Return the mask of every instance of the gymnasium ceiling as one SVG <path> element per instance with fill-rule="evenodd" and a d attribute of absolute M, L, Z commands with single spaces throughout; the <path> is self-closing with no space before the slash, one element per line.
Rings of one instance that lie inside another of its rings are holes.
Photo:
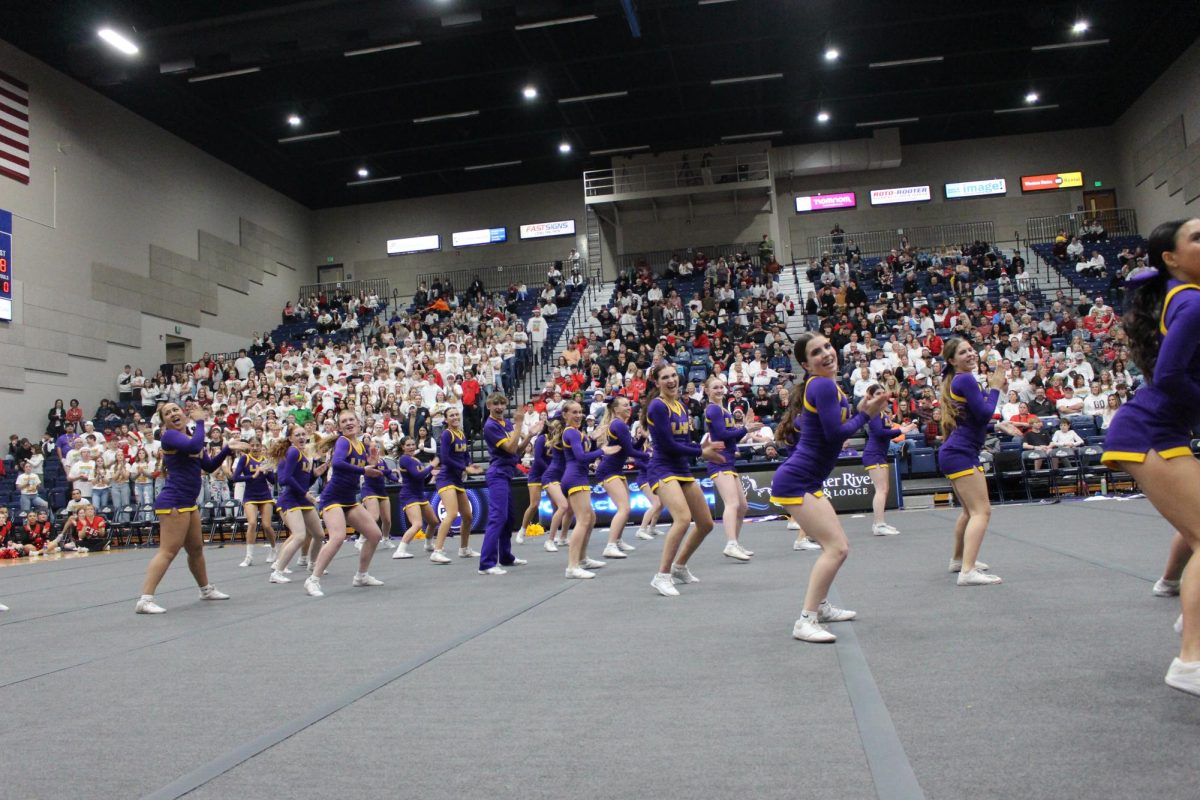
<path fill-rule="evenodd" d="M 578 178 L 583 170 L 607 167 L 611 156 L 596 151 L 648 146 L 650 152 L 709 148 L 728 137 L 770 132 L 775 145 L 868 137 L 878 121 L 897 120 L 905 144 L 1109 125 L 1200 35 L 1200 4 L 1193 0 L 1064 2 L 883 0 L 308 0 L 302 3 L 273 0 L 2 0 L 0 37 L 235 167 L 312 208 Z M 131 35 L 141 52 L 129 59 L 97 39 L 104 24 Z M 283 139 L 337 131 L 336 135 L 288 142 Z M 205 80 L 194 80 L 241 69 L 255 72 Z M 1038 93 L 1037 110 L 1025 110 L 1030 91 Z M 1080 18 L 1090 23 L 1085 32 L 1071 31 Z M 523 97 L 525 86 L 537 87 L 537 99 Z"/>

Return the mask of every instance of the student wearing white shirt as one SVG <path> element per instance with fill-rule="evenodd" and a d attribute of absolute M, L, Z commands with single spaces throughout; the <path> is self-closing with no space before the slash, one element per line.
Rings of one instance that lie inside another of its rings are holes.
<path fill-rule="evenodd" d="M 1072 429 L 1070 421 L 1064 418 L 1060 419 L 1059 428 L 1054 434 L 1051 440 L 1051 446 L 1057 448 L 1072 448 L 1084 446 L 1084 442 L 1080 436 Z"/>
<path fill-rule="evenodd" d="M 1101 384 L 1097 381 L 1093 381 L 1090 385 L 1090 392 L 1083 397 L 1083 413 L 1094 416 L 1102 416 L 1108 406 L 1108 396 L 1102 392 Z"/>

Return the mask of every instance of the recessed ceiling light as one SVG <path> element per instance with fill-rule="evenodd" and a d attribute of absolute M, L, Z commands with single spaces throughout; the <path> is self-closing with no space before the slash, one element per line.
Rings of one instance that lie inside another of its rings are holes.
<path fill-rule="evenodd" d="M 135 43 L 122 34 L 110 28 L 103 28 L 98 30 L 97 34 L 102 40 L 122 53 L 131 56 L 139 53 L 139 48 Z"/>
<path fill-rule="evenodd" d="M 369 177 L 369 170 L 365 167 L 360 167 L 357 171 L 357 175 L 361 178 L 365 178 Z"/>
<path fill-rule="evenodd" d="M 522 91 L 523 97 L 530 100 L 538 98 L 538 89 L 532 85 L 526 85 Z"/>
<path fill-rule="evenodd" d="M 1031 104 L 1037 103 L 1039 99 L 1039 95 L 1035 92 L 1031 92 L 1027 93 L 1024 99 L 1026 103 Z"/>
<path fill-rule="evenodd" d="M 565 154 L 569 154 L 573 149 L 571 143 L 564 141 L 559 144 L 558 149 L 560 153 Z"/>
<path fill-rule="evenodd" d="M 1072 32 L 1076 34 L 1081 34 L 1087 31 L 1090 26 L 1088 21 L 1082 19 L 1075 22 L 1072 27 Z"/>
<path fill-rule="evenodd" d="M 820 111 L 816 118 L 818 122 L 823 123 L 830 121 L 830 114 L 825 111 Z"/>
<path fill-rule="evenodd" d="M 824 56 L 825 60 L 830 62 L 835 61 L 840 57 L 840 51 L 836 48 L 830 47 L 825 50 Z"/>
<path fill-rule="evenodd" d="M 301 125 L 302 119 L 299 115 L 295 114 L 290 114 L 287 118 L 287 123 L 293 127 L 297 127 Z"/>

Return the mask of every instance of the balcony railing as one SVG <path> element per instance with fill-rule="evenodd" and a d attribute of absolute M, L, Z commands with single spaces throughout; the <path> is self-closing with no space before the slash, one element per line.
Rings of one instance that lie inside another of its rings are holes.
<path fill-rule="evenodd" d="M 864 256 L 881 255 L 902 247 L 905 242 L 912 248 L 931 249 L 980 241 L 991 243 L 995 241 L 995 229 L 993 221 L 907 227 L 900 229 L 891 229 L 811 236 L 806 239 L 809 258 L 817 258 L 826 253 L 834 254 L 845 251 L 852 241 Z"/>
<path fill-rule="evenodd" d="M 1132 209 L 1112 209 L 1106 210 L 1077 212 L 1052 216 L 1027 218 L 1027 234 L 1030 241 L 1036 243 L 1053 241 L 1061 229 L 1068 237 L 1077 235 L 1084 226 L 1093 220 L 1098 220 L 1109 237 L 1137 235 L 1139 232 L 1136 211 Z"/>
<path fill-rule="evenodd" d="M 368 294 L 374 294 L 381 298 L 387 298 L 390 293 L 390 280 L 385 278 L 376 279 L 350 280 L 300 285 L 299 296 L 302 300 L 312 295 L 329 294 L 335 292 L 346 292 L 356 296 L 361 292 Z"/>
<path fill-rule="evenodd" d="M 674 192 L 679 189 L 715 187 L 735 188 L 738 183 L 770 180 L 769 156 L 764 152 L 730 156 L 702 157 L 698 160 L 682 159 L 667 163 L 630 164 L 608 169 L 585 171 L 584 176 L 585 198 L 590 199 L 632 193 Z"/>

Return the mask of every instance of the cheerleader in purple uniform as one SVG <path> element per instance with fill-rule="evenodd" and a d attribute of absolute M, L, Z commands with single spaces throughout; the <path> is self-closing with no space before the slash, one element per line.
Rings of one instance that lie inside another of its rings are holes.
<path fill-rule="evenodd" d="M 549 552 L 557 552 L 559 546 L 566 546 L 566 532 L 571 522 L 572 516 L 571 508 L 561 484 L 561 479 L 566 466 L 565 453 L 561 445 L 561 438 L 564 422 L 561 416 L 548 420 L 546 429 L 548 462 L 542 477 L 542 487 L 550 498 L 555 508 L 544 545 L 544 549 Z"/>
<path fill-rule="evenodd" d="M 483 575 L 502 575 L 507 573 L 502 567 L 525 565 L 526 561 L 513 556 L 511 549 L 511 532 L 510 519 L 512 480 L 516 473 L 516 465 L 532 440 L 541 430 L 540 422 L 526 435 L 516 435 L 512 423 L 504 417 L 508 407 L 508 397 L 498 392 L 490 395 L 485 402 L 489 415 L 483 426 L 483 436 L 489 452 L 490 462 L 486 472 L 488 504 L 485 534 L 480 556 L 479 573 Z"/>
<path fill-rule="evenodd" d="M 873 516 L 872 534 L 879 536 L 898 535 L 899 530 L 885 522 L 886 503 L 890 480 L 889 446 L 893 440 L 916 429 L 915 425 L 910 424 L 895 428 L 891 427 L 891 418 L 887 411 L 869 418 L 867 429 L 867 441 L 863 451 L 862 462 L 872 479 L 874 492 L 872 500 Z M 884 390 L 879 384 L 872 384 L 867 390 L 868 395 Z"/>
<path fill-rule="evenodd" d="M 706 464 L 709 477 L 722 499 L 724 508 L 722 520 L 727 539 L 723 554 L 739 561 L 749 561 L 753 553 L 742 546 L 739 540 L 740 532 L 748 510 L 748 504 L 742 484 L 735 465 L 737 445 L 747 434 L 762 429 L 762 422 L 752 422 L 743 427 L 735 426 L 733 415 L 723 406 L 728 390 L 727 383 L 715 374 L 705 381 L 705 391 L 709 401 L 705 413 L 709 440 L 723 443 L 725 447 L 720 459 Z"/>
<path fill-rule="evenodd" d="M 316 449 L 319 455 L 332 450 L 330 475 L 319 497 L 319 510 L 328 535 L 328 542 L 320 551 L 316 559 L 311 576 L 305 581 L 304 587 L 309 596 L 324 597 L 320 584 L 320 579 L 345 540 L 348 524 L 367 540 L 358 556 L 358 570 L 353 579 L 352 587 L 382 586 L 383 582 L 369 575 L 368 571 L 371 560 L 379 543 L 381 534 L 373 518 L 362 506 L 358 496 L 361 479 L 365 476 L 376 477 L 382 475 L 376 454 L 369 453 L 359 440 L 360 428 L 358 418 L 352 410 L 343 410 L 338 417 L 339 435 L 319 441 Z"/>
<path fill-rule="evenodd" d="M 687 584 L 700 582 L 687 567 L 688 560 L 713 527 L 711 513 L 701 490 L 692 473 L 692 460 L 699 455 L 707 461 L 719 460 L 724 448 L 723 442 L 711 442 L 702 446 L 692 442 L 690 417 L 679 396 L 679 376 L 673 364 L 661 364 L 652 371 L 655 387 L 648 395 L 643 422 L 648 428 L 653 448 L 649 463 L 649 476 L 653 488 L 670 514 L 672 523 L 666 538 L 658 572 L 652 580 L 651 587 L 664 596 L 679 596 L 675 583 Z M 684 539 L 694 520 L 695 530 Z"/>
<path fill-rule="evenodd" d="M 360 496 L 363 507 L 378 523 L 381 533 L 381 546 L 388 550 L 395 546 L 390 541 L 391 524 L 392 520 L 390 499 L 387 492 L 385 480 L 390 480 L 394 483 L 400 483 L 400 477 L 387 466 L 382 459 L 380 450 L 370 437 L 363 437 L 363 444 L 371 454 L 382 474 L 378 477 L 367 477 L 363 479 Z M 356 549 L 361 550 L 364 540 L 360 535 L 355 543 Z"/>
<path fill-rule="evenodd" d="M 833 607 L 827 600 L 828 591 L 848 553 L 848 542 L 835 510 L 822 489 L 836 462 L 845 440 L 862 428 L 871 416 L 877 415 L 889 398 L 886 392 L 870 393 L 859 403 L 857 413 L 851 413 L 850 403 L 836 381 L 838 376 L 838 356 L 830 341 L 820 334 L 806 333 L 796 338 L 794 358 L 805 370 L 806 380 L 794 393 L 776 431 L 776 439 L 794 448 L 776 472 L 771 485 L 771 502 L 783 507 L 823 549 L 811 569 L 801 617 L 794 625 L 793 636 L 804 641 L 822 643 L 836 641 L 835 637 L 821 623 L 849 621 L 856 617 L 856 612 Z"/>
<path fill-rule="evenodd" d="M 528 498 L 528 504 L 522 518 L 520 531 L 525 532 L 531 523 L 536 522 L 540 523 L 539 505 L 544 481 L 543 477 L 549 462 L 550 452 L 547 443 L 547 434 L 543 431 L 534 437 L 532 445 L 533 458 L 527 478 Z M 518 536 L 518 544 L 522 543 L 523 538 Z"/>
<path fill-rule="evenodd" d="M 645 460 L 638 462 L 637 481 L 637 487 L 644 497 L 650 499 L 650 505 L 644 513 L 635 537 L 644 540 L 652 540 L 658 533 L 656 525 L 662 510 L 662 504 L 661 500 L 653 488 L 649 476 L 649 453 L 650 444 L 646 427 L 639 422 L 636 426 L 635 445 L 646 456 Z"/>
<path fill-rule="evenodd" d="M 294 423 L 287 426 L 285 437 L 272 444 L 267 455 L 277 464 L 276 471 L 279 488 L 277 503 L 281 517 L 289 532 L 288 538 L 280 548 L 269 579 L 269 583 L 290 583 L 288 565 L 297 551 L 316 554 L 322 543 L 324 534 L 316 508 L 317 501 L 310 492 L 314 478 L 328 469 L 328 462 L 316 468 L 304 452 L 310 438 L 305 427 Z"/>
<path fill-rule="evenodd" d="M 266 461 L 265 447 L 257 437 L 250 441 L 250 451 L 237 459 L 232 478 L 233 483 L 245 483 L 242 503 L 247 522 L 246 535 L 246 555 L 238 567 L 250 567 L 253 563 L 253 550 L 260 524 L 268 541 L 267 563 L 272 564 L 275 559 L 276 534 L 271 523 L 275 502 L 271 486 L 275 474 Z"/>
<path fill-rule="evenodd" d="M 231 451 L 244 452 L 249 446 L 243 442 L 233 442 L 211 457 L 204 453 L 206 410 L 198 404 L 189 408 L 189 415 L 195 422 L 195 432 L 189 437 L 186 432 L 187 418 L 179 404 L 167 403 L 159 411 L 164 426 L 161 438 L 163 463 L 168 473 L 165 484 L 155 500 L 154 506 L 160 527 L 160 546 L 148 566 L 140 597 L 134 610 L 140 614 L 161 614 L 166 610 L 154 602 L 154 592 L 171 563 L 181 548 L 187 552 L 188 567 L 200 588 L 201 600 L 222 600 L 230 597 L 209 584 L 204 557 L 200 515 L 197 501 L 201 486 L 201 471 L 214 472 L 225 460 Z"/>
<path fill-rule="evenodd" d="M 430 561 L 437 564 L 446 564 L 452 561 L 443 551 L 444 544 L 455 518 L 461 517 L 459 558 L 476 558 L 480 553 L 470 550 L 469 541 L 473 513 L 464 487 L 464 474 L 477 474 L 481 469 L 472 464 L 469 449 L 469 443 L 462 428 L 462 415 L 458 407 L 447 409 L 445 416 L 447 426 L 441 434 L 438 454 L 439 464 L 434 482 L 444 511 L 439 527 L 435 548 L 430 557 Z"/>
<path fill-rule="evenodd" d="M 986 480 L 979 458 L 998 397 L 1007 390 L 1007 376 L 1003 369 L 992 369 L 988 375 L 989 392 L 983 393 L 975 376 L 979 361 L 975 349 L 963 338 L 951 338 L 942 352 L 946 365 L 942 380 L 940 405 L 941 425 L 944 441 L 938 452 L 939 468 L 949 480 L 962 508 L 956 523 L 954 551 L 948 570 L 958 573 L 957 585 L 962 586 L 1001 584 L 999 576 L 986 574 L 987 565 L 977 559 L 990 519 L 991 509 Z"/>
<path fill-rule="evenodd" d="M 595 520 L 595 515 L 591 505 L 591 488 L 588 470 L 590 463 L 606 454 L 610 455 L 620 451 L 620 445 L 614 445 L 595 448 L 591 439 L 580 430 L 584 414 L 581 404 L 575 401 L 568 401 L 563 408 L 564 427 L 559 441 L 553 443 L 564 452 L 565 465 L 561 481 L 562 490 L 566 493 L 575 519 L 569 538 L 568 564 L 564 575 L 569 579 L 591 579 L 596 575 L 591 570 L 605 566 L 605 562 L 588 558 L 586 554 L 587 545 Z"/>
<path fill-rule="evenodd" d="M 603 486 L 616 511 L 611 520 L 606 546 L 602 554 L 604 558 L 623 559 L 636 548 L 622 541 L 623 531 L 631 512 L 631 505 L 628 484 L 623 472 L 626 463 L 631 459 L 640 465 L 648 461 L 648 456 L 634 444 L 628 425 L 632 409 L 628 398 L 618 395 L 609 400 L 602 419 L 593 435 L 595 441 L 619 447 L 619 451 L 600 459 L 595 475 L 595 484 Z"/>
<path fill-rule="evenodd" d="M 393 555 L 392 559 L 406 559 L 415 557 L 408 550 L 408 546 L 418 533 L 424 531 L 425 541 L 431 545 L 438 521 L 427 498 L 426 487 L 434 469 L 434 465 L 425 468 L 414 456 L 417 450 L 416 440 L 411 437 L 405 437 L 401 443 L 402 453 L 397 465 L 401 481 L 399 504 L 408 521 L 409 525 Z"/>
<path fill-rule="evenodd" d="M 1187 560 L 1186 551 L 1200 546 L 1200 465 L 1190 451 L 1192 431 L 1200 427 L 1200 217 L 1161 224 L 1153 230 L 1148 240 L 1149 267 L 1128 276 L 1130 288 L 1124 322 L 1134 359 L 1147 381 L 1117 412 L 1107 432 L 1102 462 L 1126 470 L 1183 541 L 1173 544 L 1172 561 L 1187 561 L 1181 572 L 1179 590 L 1182 615 L 1175 625 L 1182 636 L 1180 653 L 1171 663 L 1165 678 L 1167 685 L 1193 695 L 1200 695 L 1200 558 Z"/>

